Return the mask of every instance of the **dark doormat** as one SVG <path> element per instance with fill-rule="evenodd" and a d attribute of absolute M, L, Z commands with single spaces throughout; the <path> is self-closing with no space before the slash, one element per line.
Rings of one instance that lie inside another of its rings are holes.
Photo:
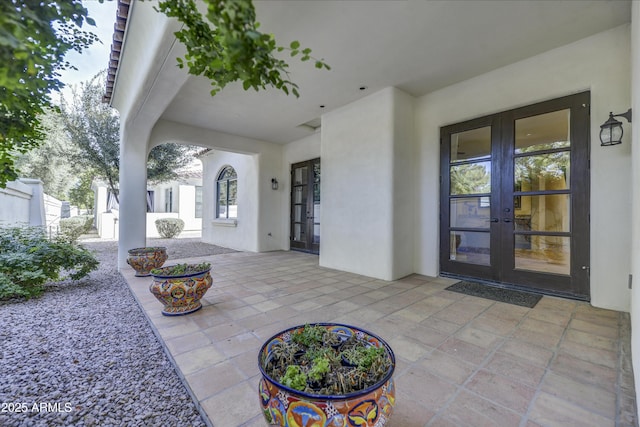
<path fill-rule="evenodd" d="M 520 291 L 501 288 L 481 283 L 465 281 L 461 281 L 446 288 L 447 290 L 464 294 L 516 305 L 531 308 L 535 306 L 542 297 L 541 295 Z"/>

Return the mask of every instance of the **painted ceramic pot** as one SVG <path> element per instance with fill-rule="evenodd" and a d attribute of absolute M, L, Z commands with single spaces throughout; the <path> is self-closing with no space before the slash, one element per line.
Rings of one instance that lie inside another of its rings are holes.
<path fill-rule="evenodd" d="M 128 250 L 128 255 L 127 262 L 136 272 L 135 277 L 146 277 L 150 275 L 150 271 L 155 268 L 160 268 L 168 258 L 166 247 L 144 247 L 142 248 L 136 248 Z"/>
<path fill-rule="evenodd" d="M 263 413 L 268 425 L 292 427 L 382 427 L 387 424 L 395 403 L 395 386 L 392 378 L 395 367 L 395 358 L 393 352 L 387 343 L 376 335 L 353 326 L 331 323 L 319 323 L 321 325 L 343 337 L 353 335 L 376 347 L 384 347 L 391 363 L 391 367 L 382 379 L 366 389 L 344 395 L 322 395 L 303 392 L 287 387 L 268 375 L 265 370 L 274 344 L 289 341 L 293 332 L 305 327 L 297 326 L 278 333 L 264 343 L 258 355 L 258 365 L 263 377 L 259 383 L 259 399 Z"/>
<path fill-rule="evenodd" d="M 149 288 L 151 292 L 164 306 L 162 314 L 168 316 L 172 316 L 185 315 L 196 311 L 202 308 L 201 299 L 209 288 L 212 286 L 212 278 L 210 272 L 210 266 L 208 269 L 187 274 L 181 275 L 169 275 L 169 270 L 173 267 L 169 266 L 156 270 L 152 273 L 153 281 Z"/>

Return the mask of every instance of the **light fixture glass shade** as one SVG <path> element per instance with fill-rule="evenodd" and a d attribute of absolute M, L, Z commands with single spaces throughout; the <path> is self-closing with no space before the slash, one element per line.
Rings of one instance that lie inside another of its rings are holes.
<path fill-rule="evenodd" d="M 614 118 L 612 114 L 610 114 L 610 118 L 601 127 L 600 136 L 601 144 L 602 146 L 615 145 L 622 143 L 622 138 L 623 132 L 622 123 Z"/>

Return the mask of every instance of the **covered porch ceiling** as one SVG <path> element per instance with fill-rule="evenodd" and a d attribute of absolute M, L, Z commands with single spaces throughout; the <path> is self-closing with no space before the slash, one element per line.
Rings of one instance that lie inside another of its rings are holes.
<path fill-rule="evenodd" d="M 631 1 L 497 1 L 254 1 L 262 31 L 275 34 L 280 45 L 287 45 L 295 39 L 312 49 L 315 57 L 322 58 L 332 67 L 331 71 L 315 69 L 312 62 L 301 63 L 295 58 L 290 60 L 292 80 L 299 85 L 301 97 L 287 96 L 274 89 L 260 92 L 244 91 L 240 84 L 232 84 L 212 98 L 210 94 L 210 83 L 203 77 L 190 77 L 162 114 L 161 118 L 194 126 L 281 144 L 285 144 L 313 133 L 313 129 L 302 124 L 320 119 L 321 114 L 334 110 L 385 87 L 395 86 L 414 96 L 420 96 L 489 71 L 629 22 Z"/>

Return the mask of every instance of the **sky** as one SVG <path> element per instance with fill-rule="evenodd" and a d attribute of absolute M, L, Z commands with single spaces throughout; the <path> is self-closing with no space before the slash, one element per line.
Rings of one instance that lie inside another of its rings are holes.
<path fill-rule="evenodd" d="M 87 8 L 89 17 L 93 18 L 96 23 L 95 27 L 88 25 L 83 26 L 83 29 L 90 31 L 97 35 L 102 43 L 96 42 L 88 49 L 84 50 L 82 54 L 72 51 L 66 54 L 66 59 L 79 70 L 66 70 L 61 73 L 61 81 L 67 86 L 62 91 L 63 95 L 67 100 L 71 100 L 71 91 L 69 86 L 73 85 L 77 85 L 81 82 L 87 81 L 100 71 L 107 68 L 108 66 L 114 26 L 116 18 L 116 11 L 117 1 L 111 1 L 105 0 L 102 4 L 97 0 L 83 0 L 83 5 Z M 55 100 L 58 96 L 54 92 L 53 99 Z"/>

